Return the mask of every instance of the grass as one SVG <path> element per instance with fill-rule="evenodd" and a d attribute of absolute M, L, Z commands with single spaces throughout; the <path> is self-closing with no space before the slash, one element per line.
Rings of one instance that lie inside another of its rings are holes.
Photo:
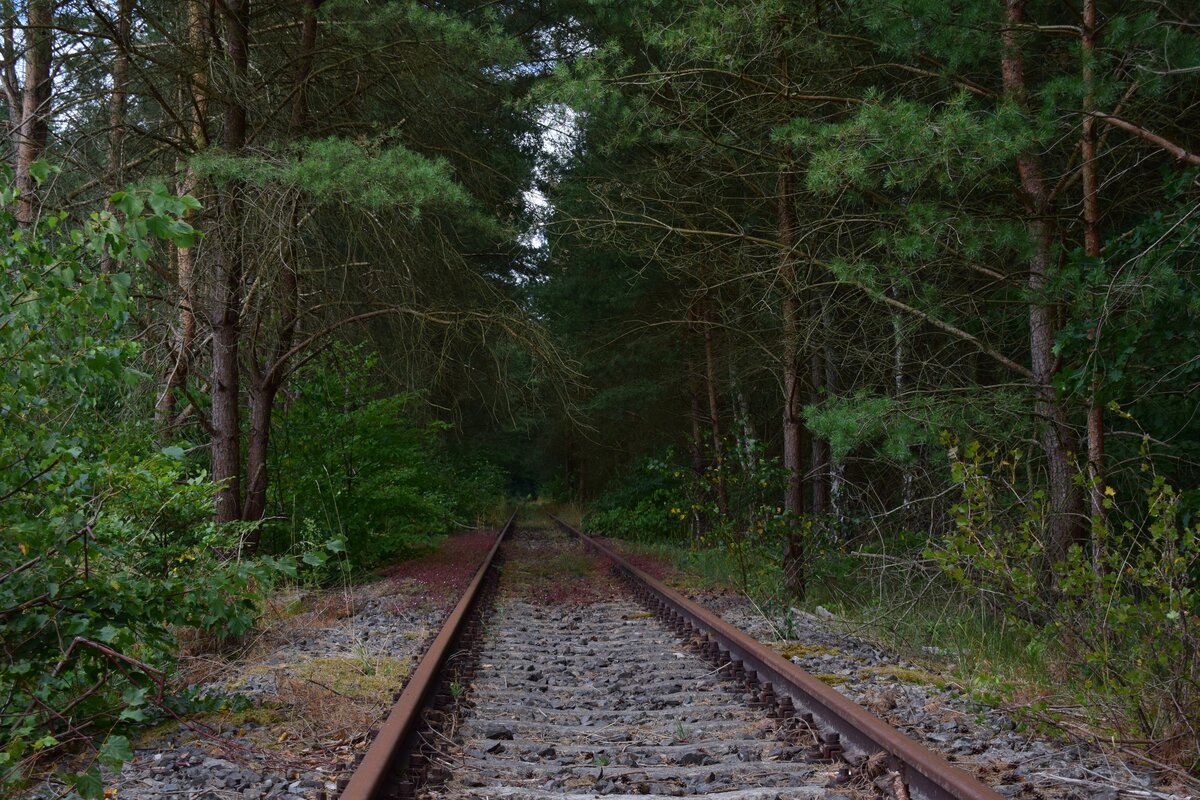
<path fill-rule="evenodd" d="M 563 577 L 573 577 L 580 578 L 592 575 L 596 570 L 594 559 L 583 551 L 567 551 L 537 558 L 515 560 L 505 563 L 504 568 L 507 577 L 519 582 L 541 582 L 554 580 Z"/>
<path fill-rule="evenodd" d="M 1031 638 L 1027 632 L 1010 626 L 980 603 L 952 590 L 937 572 L 918 562 L 882 562 L 896 565 L 881 569 L 873 558 L 849 562 L 850 556 L 839 557 L 836 575 L 816 571 L 807 600 L 795 604 L 779 593 L 784 582 L 771 553 L 756 553 L 746 559 L 753 564 L 744 581 L 736 561 L 723 547 L 698 550 L 679 544 L 659 542 L 627 542 L 628 551 L 668 561 L 677 572 L 667 581 L 678 588 L 731 588 L 751 596 L 785 638 L 793 638 L 794 618 L 792 609 L 814 613 L 818 605 L 833 613 L 836 619 L 831 623 L 848 633 L 882 644 L 902 657 L 924 667 L 902 673 L 896 668 L 892 676 L 905 682 L 941 685 L 947 681 L 934 673 L 947 672 L 982 700 L 994 703 L 1017 694 L 1031 696 L 1054 687 L 1053 668 L 1044 642 Z M 837 654 L 836 649 L 790 641 L 777 649 L 786 657 Z M 844 676 L 832 676 L 835 683 L 845 682 Z"/>
<path fill-rule="evenodd" d="M 356 700 L 385 701 L 398 689 L 411 668 L 411 660 L 406 658 L 360 657 L 344 658 L 316 658 L 299 662 L 291 667 L 291 673 L 296 679 L 314 682 L 329 690 Z"/>
<path fill-rule="evenodd" d="M 799 607 L 811 611 L 819 605 L 834 613 L 849 632 L 884 644 L 910 661 L 948 670 L 971 688 L 985 689 L 1005 682 L 1039 684 L 1049 680 L 1052 670 L 1043 644 L 1031 638 L 1026 630 L 1013 628 L 979 601 L 945 587 L 938 576 L 925 575 L 915 579 L 896 574 L 872 581 L 841 579 L 835 584 L 827 581 L 816 584 L 811 596 Z"/>

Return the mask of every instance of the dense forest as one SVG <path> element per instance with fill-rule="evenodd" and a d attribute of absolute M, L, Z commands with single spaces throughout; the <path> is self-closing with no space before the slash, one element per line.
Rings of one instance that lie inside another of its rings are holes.
<path fill-rule="evenodd" d="M 489 523 L 506 504 L 529 498 L 579 509 L 589 530 L 669 552 L 756 598 L 779 621 L 819 603 L 850 616 L 901 603 L 905 635 L 1004 648 L 1089 708 L 1097 735 L 1138 745 L 1151 759 L 1195 772 L 1200 753 L 1200 9 L 1191 0 L 747 0 L 743 2 L 624 0 L 8 0 L 1 4 L 0 103 L 7 112 L 0 255 L 0 787 L 19 787 L 50 754 L 92 747 L 108 766 L 127 758 L 131 729 L 212 701 L 172 681 L 173 653 L 183 632 L 227 642 L 254 626 L 262 594 L 281 582 L 325 582 L 409 557 L 446 532 Z M 101 791 L 94 770 L 69 777 L 82 796 Z"/>

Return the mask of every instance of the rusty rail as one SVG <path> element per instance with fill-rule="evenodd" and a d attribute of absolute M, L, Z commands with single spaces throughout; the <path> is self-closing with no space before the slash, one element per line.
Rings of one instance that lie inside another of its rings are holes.
<path fill-rule="evenodd" d="M 781 699 L 788 697 L 803 710 L 812 714 L 821 725 L 838 734 L 830 743 L 836 749 L 839 741 L 867 756 L 883 752 L 887 754 L 888 766 L 899 774 L 912 797 L 924 800 L 1003 800 L 1000 795 L 967 772 L 953 766 L 937 754 L 891 727 L 823 682 L 756 640 L 730 625 L 713 613 L 676 592 L 637 568 L 605 545 L 558 519 L 553 519 L 562 529 L 579 537 L 586 545 L 612 562 L 616 569 L 627 577 L 644 598 L 657 603 L 660 609 L 687 629 L 712 640 L 729 660 L 748 673 L 756 673 L 757 681 L 769 685 L 775 696 Z"/>
<path fill-rule="evenodd" d="M 439 686 L 441 674 L 448 660 L 458 648 L 463 633 L 482 593 L 487 577 L 502 543 L 514 528 L 517 512 L 513 512 L 464 593 L 448 617 L 415 669 L 401 694 L 360 763 L 339 795 L 340 800 L 379 800 L 396 794 L 396 775 L 410 756 L 425 710 Z"/>

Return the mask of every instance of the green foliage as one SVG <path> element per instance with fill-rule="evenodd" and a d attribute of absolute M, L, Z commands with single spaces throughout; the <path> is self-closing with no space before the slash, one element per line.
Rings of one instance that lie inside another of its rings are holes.
<path fill-rule="evenodd" d="M 372 398 L 372 383 L 377 357 L 360 347 L 339 346 L 309 368 L 293 389 L 294 399 L 278 417 L 273 439 L 280 476 L 272 485 L 274 503 L 288 523 L 268 528 L 267 544 L 284 550 L 342 539 L 352 564 L 366 568 L 421 552 L 444 534 L 472 525 L 491 510 L 499 500 L 504 485 L 497 470 L 487 464 L 452 456 L 443 439 L 448 426 L 441 422 L 419 423 L 420 402 L 412 393 Z"/>
<path fill-rule="evenodd" d="M 665 461 L 647 458 L 623 472 L 589 508 L 583 520 L 584 527 L 605 536 L 641 542 L 672 541 L 680 538 L 687 531 L 680 523 L 687 519 L 691 504 L 685 499 L 687 482 L 682 469 L 668 467 Z"/>
<path fill-rule="evenodd" d="M 355 0 L 332 0 L 324 4 L 321 15 L 339 22 L 339 32 L 352 45 L 364 49 L 384 43 L 393 44 L 397 37 L 405 36 L 453 52 L 477 54 L 504 68 L 512 68 L 523 53 L 518 41 L 504 31 L 499 12 L 486 6 L 469 16 L 450 9 L 437 8 L 411 0 L 379 4 Z"/>
<path fill-rule="evenodd" d="M 102 763 L 114 765 L 129 755 L 129 742 L 116 730 L 146 719 L 153 705 L 163 702 L 163 675 L 172 662 L 173 628 L 186 625 L 222 636 L 239 636 L 254 622 L 258 591 L 277 575 L 295 573 L 289 560 L 223 561 L 216 556 L 237 544 L 228 534 L 200 521 L 211 515 L 213 486 L 186 466 L 181 448 L 159 449 L 104 422 L 142 376 L 129 366 L 137 347 L 125 334 L 131 311 L 132 269 L 163 239 L 183 246 L 194 242 L 196 233 L 179 218 L 196 201 L 169 195 L 162 188 L 121 192 L 111 200 L 118 213 L 100 212 L 75 225 L 64 214 L 44 214 L 34 226 L 19 228 L 11 212 L 15 190 L 0 189 L 0 485 L 0 714 L 0 787 L 7 793 L 22 782 L 25 760 L 54 748 L 80 746 L 93 734 L 104 738 L 97 752 Z M 69 778 L 78 794 L 98 797 L 100 779 L 94 770 Z M 100 267 L 105 253 L 121 272 L 103 272 Z"/>
<path fill-rule="evenodd" d="M 678 464 L 677 457 L 671 450 L 659 458 L 647 458 L 621 476 L 589 508 L 583 520 L 588 530 L 646 545 L 686 545 L 688 565 L 717 580 L 726 582 L 760 598 L 776 600 L 783 587 L 780 565 L 789 535 L 799 535 L 813 550 L 812 561 L 817 564 L 827 549 L 828 522 L 805 514 L 796 520 L 778 504 L 787 476 L 777 461 L 766 456 L 760 443 L 751 444 L 751 457 L 740 463 L 712 463 L 700 474 Z M 728 515 L 721 515 L 716 493 L 718 481 L 726 485 Z"/>
<path fill-rule="evenodd" d="M 1193 676 L 1200 670 L 1200 638 L 1194 632 L 1200 609 L 1196 580 L 1200 572 L 1200 526 L 1184 518 L 1178 493 L 1143 460 L 1143 472 L 1150 476 L 1141 501 L 1126 507 L 1145 507 L 1145 515 L 1120 515 L 1115 488 L 1104 486 L 1105 505 L 1111 515 L 1109 528 L 1094 527 L 1089 546 L 1073 545 L 1064 561 L 1053 565 L 1054 583 L 1049 585 L 1039 564 L 1045 562 L 1045 502 L 1040 492 L 1022 487 L 1021 453 L 986 452 L 975 443 L 951 448 L 954 478 L 962 494 L 954 509 L 955 529 L 930 547 L 928 554 L 957 585 L 988 598 L 1010 626 L 1022 630 L 1031 647 L 1046 648 L 1057 662 L 1070 665 L 1069 689 L 1100 725 L 1133 727 L 1120 733 L 1154 741 L 1171 740 L 1195 764 L 1200 762 L 1200 743 L 1193 734 L 1200 703 Z"/>
<path fill-rule="evenodd" d="M 414 219 L 426 205 L 466 209 L 471 205 L 470 195 L 453 179 L 453 171 L 446 160 L 426 157 L 394 142 L 379 141 L 364 143 L 338 138 L 300 142 L 270 157 L 206 153 L 194 159 L 197 170 L 202 174 L 225 181 L 240 180 L 259 186 L 275 186 L 302 192 L 318 204 L 351 204 L 373 209 L 401 208 Z"/>
<path fill-rule="evenodd" d="M 841 462 L 855 452 L 867 452 L 881 461 L 894 464 L 907 464 L 912 462 L 918 449 L 937 445 L 945 431 L 952 431 L 957 435 L 971 435 L 991 441 L 1003 440 L 1011 431 L 1011 420 L 1019 418 L 1024 397 L 1021 393 L 998 389 L 963 391 L 955 398 L 942 398 L 929 394 L 897 398 L 865 390 L 830 398 L 822 403 L 805 406 L 804 417 L 809 429 L 829 442 L 833 459 Z"/>

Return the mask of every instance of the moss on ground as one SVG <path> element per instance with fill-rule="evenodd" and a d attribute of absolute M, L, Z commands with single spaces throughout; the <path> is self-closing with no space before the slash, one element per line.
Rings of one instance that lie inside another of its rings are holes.
<path fill-rule="evenodd" d="M 850 680 L 849 676 L 827 673 L 820 673 L 813 676 L 830 686 L 835 686 L 845 684 Z"/>
<path fill-rule="evenodd" d="M 917 668 L 908 668 L 891 665 L 882 665 L 862 668 L 859 674 L 865 677 L 888 678 L 893 678 L 899 681 L 912 684 L 942 687 L 946 682 L 945 678 L 925 670 Z"/>
<path fill-rule="evenodd" d="M 387 700 L 399 687 L 411 669 L 411 658 L 354 657 L 338 658 L 325 657 L 306 660 L 291 666 L 289 672 L 294 678 L 314 682 L 339 694 L 361 700 Z"/>
<path fill-rule="evenodd" d="M 838 648 L 815 644 L 806 644 L 799 642 L 783 642 L 770 645 L 774 650 L 784 657 L 790 659 L 796 657 L 803 658 L 815 655 L 831 655 L 841 657 L 846 657 Z"/>

